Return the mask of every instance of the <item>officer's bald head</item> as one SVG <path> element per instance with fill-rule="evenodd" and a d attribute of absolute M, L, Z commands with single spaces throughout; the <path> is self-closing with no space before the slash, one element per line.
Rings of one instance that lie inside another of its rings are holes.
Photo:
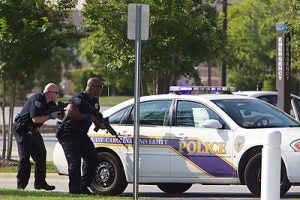
<path fill-rule="evenodd" d="M 87 85 L 86 90 L 89 95 L 93 97 L 99 97 L 101 95 L 103 86 L 101 79 L 94 77 L 92 78 L 91 78 L 87 81 Z"/>
<path fill-rule="evenodd" d="M 52 83 L 48 83 L 45 87 L 43 91 L 43 93 L 51 92 L 58 93 L 59 92 L 59 88 L 56 84 Z"/>
<path fill-rule="evenodd" d="M 88 79 L 87 84 L 87 86 L 91 87 L 94 86 L 98 86 L 102 85 L 102 81 L 98 78 L 95 77 Z"/>

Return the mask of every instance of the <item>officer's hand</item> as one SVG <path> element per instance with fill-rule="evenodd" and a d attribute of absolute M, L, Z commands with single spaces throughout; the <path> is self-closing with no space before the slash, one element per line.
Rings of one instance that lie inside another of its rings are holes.
<path fill-rule="evenodd" d="M 100 125 L 100 129 L 106 129 L 105 125 L 103 124 L 105 123 L 103 123 L 98 124 Z"/>
<path fill-rule="evenodd" d="M 99 122 L 96 118 L 96 117 L 92 115 L 91 121 L 96 124 L 101 128 L 99 129 L 106 129 L 105 125 L 104 124 Z"/>
<path fill-rule="evenodd" d="M 53 119 L 59 118 L 58 117 L 58 116 L 60 112 L 53 112 L 51 113 L 53 117 Z"/>

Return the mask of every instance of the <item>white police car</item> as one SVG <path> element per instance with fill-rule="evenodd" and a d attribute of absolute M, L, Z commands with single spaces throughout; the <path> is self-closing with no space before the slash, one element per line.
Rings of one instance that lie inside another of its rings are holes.
<path fill-rule="evenodd" d="M 275 107 L 256 98 L 236 95 L 220 94 L 186 95 L 169 94 L 141 97 L 140 109 L 139 164 L 139 184 L 155 184 L 163 191 L 169 193 L 182 193 L 186 191 L 194 184 L 246 184 L 251 192 L 256 196 L 260 195 L 261 154 L 264 134 L 277 129 L 282 133 L 282 139 L 281 195 L 285 194 L 293 184 L 300 184 L 300 178 L 299 168 L 300 162 L 300 123 Z M 116 195 L 122 193 L 129 183 L 133 182 L 133 170 L 134 166 L 133 153 L 134 130 L 133 125 L 134 112 L 133 108 L 134 100 L 128 100 L 103 112 L 104 116 L 108 117 L 111 124 L 118 133 L 122 141 L 128 148 L 124 147 L 118 139 L 102 130 L 95 134 L 91 126 L 89 134 L 97 149 L 100 162 L 97 167 L 91 189 L 98 194 L 105 194 Z M 63 151 L 58 143 L 54 150 L 53 162 L 59 174 L 67 174 L 67 168 Z M 177 92 L 183 88 L 176 88 Z"/>

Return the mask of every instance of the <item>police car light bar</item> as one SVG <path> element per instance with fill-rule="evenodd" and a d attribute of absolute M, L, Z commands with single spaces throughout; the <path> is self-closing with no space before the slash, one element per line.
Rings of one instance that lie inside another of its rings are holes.
<path fill-rule="evenodd" d="M 229 94 L 233 94 L 230 92 L 235 91 L 234 87 L 218 86 L 170 86 L 169 91 L 170 93 L 181 94 L 199 94 L 212 93 Z"/>

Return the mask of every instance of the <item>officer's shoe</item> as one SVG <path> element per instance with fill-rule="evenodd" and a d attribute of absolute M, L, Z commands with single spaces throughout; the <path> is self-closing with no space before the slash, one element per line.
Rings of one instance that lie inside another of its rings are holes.
<path fill-rule="evenodd" d="M 52 185 L 48 185 L 45 181 L 45 183 L 37 185 L 34 185 L 34 188 L 38 190 L 42 189 L 47 190 L 54 190 L 55 188 L 56 187 Z"/>
<path fill-rule="evenodd" d="M 83 188 L 81 188 L 81 194 L 90 195 L 94 195 L 94 193 L 93 193 L 88 189 L 90 188 L 85 187 Z"/>

